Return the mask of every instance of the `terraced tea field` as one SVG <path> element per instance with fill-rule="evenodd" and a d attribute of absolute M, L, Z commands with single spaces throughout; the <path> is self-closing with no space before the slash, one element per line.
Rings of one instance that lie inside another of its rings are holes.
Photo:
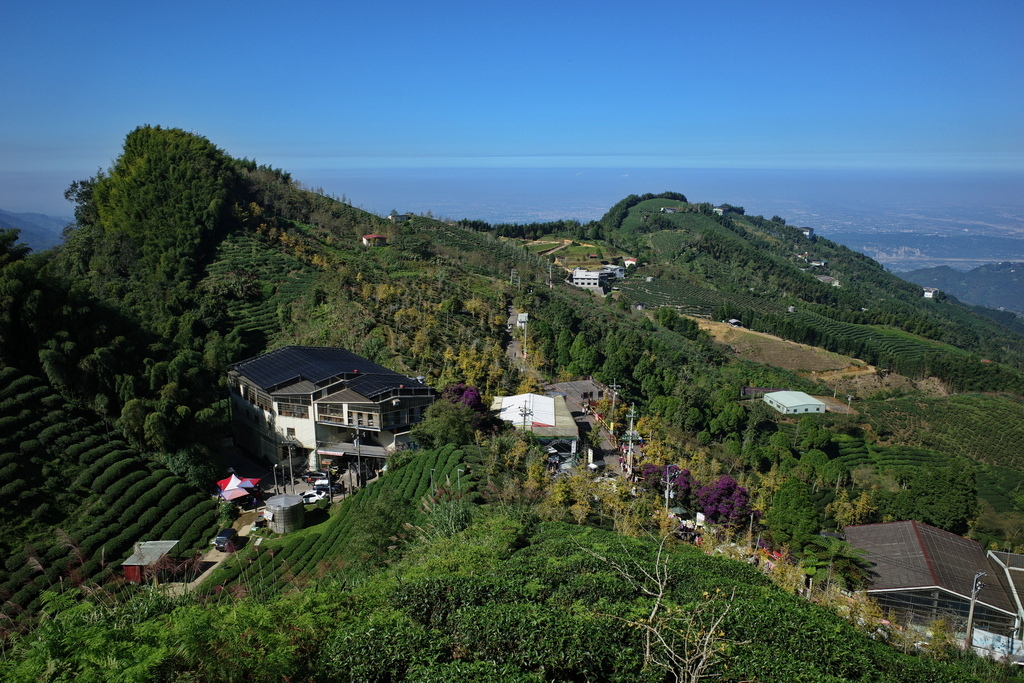
<path fill-rule="evenodd" d="M 901 398 L 867 404 L 865 409 L 872 426 L 881 439 L 898 439 L 901 443 L 933 449 L 947 454 L 997 466 L 1024 470 L 1024 457 L 1019 446 L 1024 440 L 1024 399 L 1009 395 L 963 394 L 940 398 Z"/>

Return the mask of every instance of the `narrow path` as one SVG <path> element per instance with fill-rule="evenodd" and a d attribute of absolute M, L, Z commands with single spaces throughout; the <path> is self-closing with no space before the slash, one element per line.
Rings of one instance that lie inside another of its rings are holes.
<path fill-rule="evenodd" d="M 178 582 L 163 584 L 164 589 L 172 596 L 182 595 L 193 591 L 207 579 L 231 554 L 212 547 L 203 556 L 201 561 L 204 569 L 193 581 L 185 583 Z M 247 543 L 258 512 L 254 510 L 249 510 L 242 513 L 231 526 L 238 531 L 239 538 L 245 538 Z"/>

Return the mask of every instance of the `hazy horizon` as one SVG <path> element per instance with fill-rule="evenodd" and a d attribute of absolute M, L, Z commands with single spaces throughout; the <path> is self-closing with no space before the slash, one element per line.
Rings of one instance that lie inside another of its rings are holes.
<path fill-rule="evenodd" d="M 455 168 L 287 169 L 297 182 L 349 201 L 353 205 L 381 216 L 395 210 L 457 220 L 466 218 L 495 223 L 524 223 L 568 219 L 584 222 L 599 219 L 612 205 L 630 194 L 681 192 L 692 202 L 727 203 L 744 207 L 749 215 L 780 216 L 792 225 L 810 226 L 819 234 L 867 254 L 894 269 L 905 270 L 944 263 L 965 271 L 982 262 L 1024 259 L 1024 171 L 978 171 L 750 169 L 592 168 Z M 53 216 L 71 216 L 74 207 L 62 198 L 63 187 L 73 179 L 89 175 L 66 173 L 48 177 L 25 173 L 12 185 L 0 174 L 0 209 L 16 213 L 42 213 Z"/>

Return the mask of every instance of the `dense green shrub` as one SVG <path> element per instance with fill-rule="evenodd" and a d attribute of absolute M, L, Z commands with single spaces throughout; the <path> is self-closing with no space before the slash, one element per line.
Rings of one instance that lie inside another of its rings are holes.
<path fill-rule="evenodd" d="M 141 463 L 130 457 L 124 457 L 109 466 L 103 473 L 98 476 L 91 482 L 90 487 L 93 492 L 100 493 L 104 492 L 117 481 L 126 475 L 134 469 L 139 468 Z"/>

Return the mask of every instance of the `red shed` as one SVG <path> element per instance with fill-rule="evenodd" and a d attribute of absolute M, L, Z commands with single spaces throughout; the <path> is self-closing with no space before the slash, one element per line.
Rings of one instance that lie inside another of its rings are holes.
<path fill-rule="evenodd" d="M 134 552 L 122 565 L 125 579 L 131 582 L 142 583 L 143 571 L 146 567 L 152 566 L 169 553 L 178 542 L 177 540 L 167 540 L 165 541 L 149 541 L 136 544 Z"/>

